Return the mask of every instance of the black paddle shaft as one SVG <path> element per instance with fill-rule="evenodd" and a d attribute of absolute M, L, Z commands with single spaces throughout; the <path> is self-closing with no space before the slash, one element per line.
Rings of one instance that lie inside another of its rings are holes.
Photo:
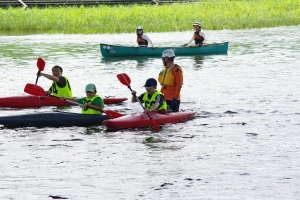
<path fill-rule="evenodd" d="M 135 95 L 134 95 L 137 100 L 140 104 L 142 107 L 144 111 L 145 109 L 145 108 L 139 98 Z M 148 112 L 146 113 L 151 120 L 153 119 Z M 131 87 L 129 85 L 128 88 L 132 91 Z"/>

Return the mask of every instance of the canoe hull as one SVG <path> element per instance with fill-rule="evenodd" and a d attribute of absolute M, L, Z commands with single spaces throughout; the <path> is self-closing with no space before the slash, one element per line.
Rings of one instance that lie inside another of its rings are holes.
<path fill-rule="evenodd" d="M 76 105 L 56 98 L 45 96 L 40 96 L 24 95 L 22 96 L 4 97 L 0 98 L 0 107 L 33 107 L 52 106 L 65 106 Z M 104 103 L 107 104 L 116 104 L 121 103 L 126 100 L 128 99 L 126 98 L 104 98 Z"/>
<path fill-rule="evenodd" d="M 156 57 L 157 56 L 161 56 L 163 51 L 167 49 L 173 49 L 175 53 L 176 56 L 183 56 L 200 55 L 219 54 L 223 54 L 227 53 L 228 49 L 228 42 L 223 42 L 225 43 L 216 43 L 212 44 L 204 45 L 200 47 L 155 47 L 154 49 L 150 48 L 140 48 L 136 47 L 122 46 L 106 44 L 100 44 L 100 50 L 103 57 L 119 57 L 140 56 L 152 56 Z"/>
<path fill-rule="evenodd" d="M 144 113 L 138 113 L 134 114 L 126 115 L 125 116 L 114 119 L 109 119 L 102 122 L 108 129 L 117 129 L 136 128 L 147 127 L 152 126 L 152 123 L 149 117 Z M 183 122 L 188 120 L 193 117 L 196 113 L 195 111 L 190 111 L 192 112 L 181 112 L 164 114 L 152 113 L 150 114 L 151 116 L 155 121 L 158 125 L 162 125 L 166 124 L 173 123 Z"/>
<path fill-rule="evenodd" d="M 85 127 L 97 125 L 102 125 L 103 120 L 109 119 L 107 115 L 89 115 L 76 113 L 58 112 L 50 112 L 48 113 L 41 113 L 27 114 L 11 116 L 4 116 L 0 117 L 0 123 L 6 127 L 70 127 L 72 126 Z"/>

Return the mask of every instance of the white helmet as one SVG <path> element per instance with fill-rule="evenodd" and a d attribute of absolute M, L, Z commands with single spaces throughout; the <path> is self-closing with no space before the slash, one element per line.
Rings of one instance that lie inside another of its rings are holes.
<path fill-rule="evenodd" d="M 173 50 L 172 49 L 169 49 L 165 50 L 162 54 L 162 58 L 166 57 L 171 58 L 171 57 L 175 57 L 175 54 Z"/>

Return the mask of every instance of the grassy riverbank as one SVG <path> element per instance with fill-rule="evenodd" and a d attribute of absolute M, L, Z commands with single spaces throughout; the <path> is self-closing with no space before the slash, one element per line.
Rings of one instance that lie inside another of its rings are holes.
<path fill-rule="evenodd" d="M 84 34 L 91 33 L 114 33 L 133 32 L 138 25 L 143 26 L 146 32 L 162 32 L 191 30 L 193 21 L 200 21 L 204 30 L 236 29 L 269 27 L 299 25 L 300 7 L 300 0 L 243 0 L 237 1 L 221 0 L 219 1 L 205 1 L 201 3 L 180 4 L 166 5 L 137 5 L 125 6 L 121 5 L 111 6 L 104 5 L 95 7 L 49 7 L 44 9 L 36 8 L 29 8 L 24 10 L 17 8 L 0 9 L 0 32 L 5 32 L 24 33 L 28 32 L 35 33 L 63 33 L 67 34 L 80 33 Z"/>

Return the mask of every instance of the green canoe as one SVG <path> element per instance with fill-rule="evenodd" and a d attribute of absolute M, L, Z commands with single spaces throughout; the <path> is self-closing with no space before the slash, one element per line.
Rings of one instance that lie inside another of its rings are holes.
<path fill-rule="evenodd" d="M 176 56 L 183 56 L 200 55 L 219 54 L 223 54 L 227 53 L 228 49 L 228 41 L 223 43 L 206 44 L 200 47 L 185 47 L 181 46 L 175 47 L 155 47 L 153 50 L 151 47 L 145 48 L 134 47 L 117 45 L 105 44 L 100 43 L 100 50 L 103 57 L 118 57 L 139 56 L 161 56 L 163 51 L 167 49 L 173 49 L 175 53 Z"/>

